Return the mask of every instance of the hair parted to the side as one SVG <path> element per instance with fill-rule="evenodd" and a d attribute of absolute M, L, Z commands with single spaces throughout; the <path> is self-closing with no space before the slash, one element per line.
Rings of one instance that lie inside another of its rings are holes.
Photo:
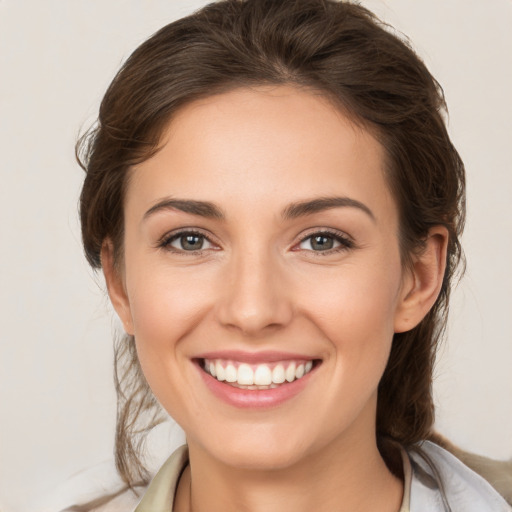
<path fill-rule="evenodd" d="M 444 120 L 445 104 L 442 89 L 408 44 L 363 7 L 352 3 L 329 0 L 220 0 L 163 28 L 134 51 L 112 82 L 101 104 L 97 125 L 78 142 L 77 154 L 86 174 L 80 201 L 83 242 L 87 259 L 94 268 L 101 268 L 100 251 L 106 238 L 113 241 L 118 271 L 122 271 L 123 235 L 123 200 L 128 168 L 147 159 L 157 151 L 161 133 L 180 107 L 197 99 L 234 88 L 266 84 L 289 84 L 323 94 L 378 137 L 386 152 L 386 177 L 399 209 L 401 250 L 404 266 L 421 246 L 431 226 L 444 225 L 450 234 L 447 265 L 441 292 L 433 308 L 415 329 L 395 335 L 387 368 L 379 385 L 377 419 L 378 445 L 385 457 L 387 438 L 408 446 L 430 436 L 434 417 L 432 378 L 436 348 L 445 327 L 451 282 L 462 257 L 459 240 L 465 217 L 465 182 L 463 165 L 448 136 Z M 161 420 L 159 408 L 148 387 L 137 360 L 134 339 L 129 337 L 116 344 L 116 383 L 118 398 L 116 461 L 121 477 L 130 487 L 148 479 L 137 449 L 144 433 Z"/>

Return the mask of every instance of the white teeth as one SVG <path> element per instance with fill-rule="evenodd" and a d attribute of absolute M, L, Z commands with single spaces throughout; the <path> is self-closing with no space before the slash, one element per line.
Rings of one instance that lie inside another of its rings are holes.
<path fill-rule="evenodd" d="M 258 365 L 254 374 L 254 384 L 259 385 L 264 385 L 266 386 L 272 384 L 272 373 L 269 367 L 265 365 Z"/>
<path fill-rule="evenodd" d="M 215 366 L 216 376 L 217 380 L 222 381 L 224 381 L 226 377 L 225 376 L 225 371 L 223 367 L 219 361 L 217 361 Z"/>
<path fill-rule="evenodd" d="M 237 383 L 243 385 L 254 385 L 254 374 L 252 368 L 247 364 L 241 364 L 238 368 L 238 376 Z"/>
<path fill-rule="evenodd" d="M 285 372 L 284 368 L 282 364 L 279 364 L 273 369 L 272 374 L 272 382 L 276 384 L 280 384 L 284 382 L 286 379 Z"/>
<path fill-rule="evenodd" d="M 237 370 L 234 365 L 230 364 L 228 364 L 226 368 L 225 376 L 226 382 L 237 382 Z"/>
<path fill-rule="evenodd" d="M 296 365 L 295 363 L 291 363 L 286 370 L 285 377 L 288 382 L 291 382 L 296 379 L 295 378 Z"/>
<path fill-rule="evenodd" d="M 239 388 L 255 390 L 260 389 L 273 389 L 286 382 L 290 383 L 297 379 L 299 379 L 312 370 L 313 366 L 313 361 L 299 362 L 292 361 L 276 364 L 272 370 L 268 364 L 250 365 L 246 363 L 238 363 L 235 361 L 227 361 L 218 359 L 214 360 L 204 359 L 203 364 L 204 370 L 219 381 L 225 381 Z"/>

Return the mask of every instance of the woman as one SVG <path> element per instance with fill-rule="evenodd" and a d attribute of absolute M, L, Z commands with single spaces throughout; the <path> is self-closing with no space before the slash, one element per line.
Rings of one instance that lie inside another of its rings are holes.
<path fill-rule="evenodd" d="M 102 102 L 98 125 L 79 147 L 87 174 L 80 201 L 84 246 L 89 263 L 104 272 L 110 297 L 128 336 L 118 345 L 119 411 L 117 435 L 118 469 L 131 488 L 147 476 L 137 460 L 136 445 L 145 415 L 159 422 L 157 402 L 184 428 L 188 445 L 174 453 L 147 489 L 137 511 L 236 510 L 412 510 L 510 510 L 506 503 L 486 482 L 429 439 L 433 437 L 432 371 L 436 346 L 445 324 L 450 285 L 461 258 L 459 240 L 464 220 L 464 168 L 443 123 L 444 101 L 440 87 L 411 49 L 360 6 L 323 0 L 231 0 L 209 5 L 197 13 L 167 26 L 136 50 L 113 81 Z"/>

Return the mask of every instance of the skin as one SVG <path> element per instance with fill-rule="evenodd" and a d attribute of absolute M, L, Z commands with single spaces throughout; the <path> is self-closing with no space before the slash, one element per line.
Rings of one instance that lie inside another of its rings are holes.
<path fill-rule="evenodd" d="M 317 94 L 289 86 L 259 87 L 228 92 L 189 104 L 177 113 L 163 134 L 161 149 L 155 156 L 131 170 L 125 201 L 125 245 L 121 272 L 114 269 L 111 242 L 104 241 L 102 262 L 111 299 L 128 333 L 135 335 L 139 358 L 146 377 L 159 402 L 186 431 L 191 461 L 180 482 L 175 510 L 214 511 L 398 511 L 404 484 L 390 473 L 378 451 L 375 436 L 377 386 L 385 368 L 394 333 L 411 329 L 422 319 L 437 298 L 444 271 L 447 234 L 443 227 L 433 228 L 421 255 L 414 256 L 412 268 L 402 267 L 398 241 L 398 212 L 383 173 L 384 150 L 376 139 Z M 274 408 L 241 409 L 220 401 L 204 384 L 192 359 L 199 353 L 212 350 L 281 351 L 305 354 L 321 361 L 301 393 Z M 367 207 L 339 206 L 284 220 L 282 213 L 292 203 L 335 196 L 349 198 Z M 148 213 L 155 205 L 168 198 L 215 202 L 226 218 L 209 218 L 171 208 L 161 208 Z M 186 251 L 178 238 L 162 248 L 162 239 L 183 228 L 192 228 L 208 237 L 200 251 Z M 312 246 L 311 235 L 327 231 L 326 237 L 343 236 L 327 252 Z"/>

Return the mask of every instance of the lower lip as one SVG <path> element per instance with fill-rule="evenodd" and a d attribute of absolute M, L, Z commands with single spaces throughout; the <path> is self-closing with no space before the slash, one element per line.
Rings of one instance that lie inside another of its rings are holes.
<path fill-rule="evenodd" d="M 214 395 L 226 403 L 239 408 L 269 408 L 277 406 L 292 398 L 302 391 L 309 381 L 316 368 L 315 367 L 303 377 L 290 383 L 286 383 L 272 389 L 257 390 L 243 389 L 232 386 L 224 382 L 220 382 L 202 369 L 198 363 L 195 364 L 205 384 Z"/>

